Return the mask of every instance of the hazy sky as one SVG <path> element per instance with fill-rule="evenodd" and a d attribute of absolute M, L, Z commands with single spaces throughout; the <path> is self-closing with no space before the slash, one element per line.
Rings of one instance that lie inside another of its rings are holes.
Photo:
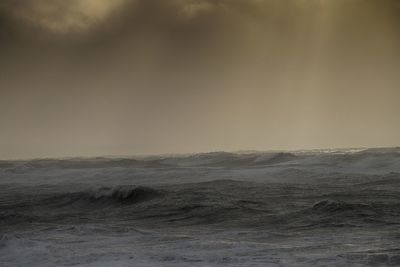
<path fill-rule="evenodd" d="M 400 145 L 400 3 L 396 0 L 68 0 L 0 0 L 0 158 L 178 153 L 224 150 L 251 150 L 384 146 Z"/>

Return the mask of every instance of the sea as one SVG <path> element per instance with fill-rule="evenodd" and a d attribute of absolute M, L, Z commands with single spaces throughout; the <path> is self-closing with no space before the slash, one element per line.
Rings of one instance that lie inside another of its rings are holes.
<path fill-rule="evenodd" d="M 232 153 L 222 152 L 182 155 L 46 159 L 0 161 L 0 267 L 14 266 L 40 267 L 53 266 L 136 266 L 141 267 L 174 266 L 297 266 L 400 266 L 400 148 L 375 148 L 371 149 L 352 149 L 262 152 L 252 151 Z"/>

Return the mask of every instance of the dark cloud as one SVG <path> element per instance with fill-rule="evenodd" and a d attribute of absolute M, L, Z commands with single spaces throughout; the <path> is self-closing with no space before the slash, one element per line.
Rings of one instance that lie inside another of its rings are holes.
<path fill-rule="evenodd" d="M 26 46 L 40 44 L 58 46 L 63 49 L 71 45 L 73 49 L 81 48 L 89 50 L 104 48 L 114 49 L 114 45 L 127 42 L 134 47 L 148 41 L 152 47 L 162 46 L 168 54 L 170 48 L 183 52 L 196 53 L 217 51 L 217 55 L 233 48 L 245 50 L 271 48 L 271 55 L 276 47 L 292 49 L 289 44 L 295 42 L 300 49 L 312 41 L 319 26 L 321 16 L 328 16 L 324 10 L 329 5 L 333 22 L 331 42 L 348 41 L 346 38 L 355 34 L 361 38 L 366 38 L 370 32 L 375 33 L 381 29 L 392 30 L 394 34 L 398 34 L 398 3 L 392 0 L 374 1 L 370 0 L 332 1 L 316 1 L 290 0 L 286 1 L 270 0 L 178 0 L 165 1 L 159 0 L 140 1 L 136 0 L 120 0 L 116 1 L 96 0 L 73 0 L 69 1 L 53 0 L 4 0 L 0 5 L 0 36 L 3 46 L 9 43 L 22 43 Z M 237 55 L 241 51 L 234 51 Z"/>

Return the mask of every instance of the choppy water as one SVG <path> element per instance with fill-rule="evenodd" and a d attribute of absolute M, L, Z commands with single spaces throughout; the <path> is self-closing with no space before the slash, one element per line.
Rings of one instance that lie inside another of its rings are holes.
<path fill-rule="evenodd" d="M 381 149 L 383 150 L 280 153 L 254 153 L 240 154 L 218 153 L 181 157 L 161 157 L 137 159 L 79 159 L 0 162 L 0 266 L 367 266 L 400 266 L 400 149 Z"/>

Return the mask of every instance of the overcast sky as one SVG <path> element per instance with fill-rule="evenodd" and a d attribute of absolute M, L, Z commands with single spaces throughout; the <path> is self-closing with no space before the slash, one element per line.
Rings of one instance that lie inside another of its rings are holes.
<path fill-rule="evenodd" d="M 400 145 L 400 4 L 395 0 L 70 0 L 0 0 L 0 159 L 16 158 L 177 153 L 229 150 L 254 150 L 392 146 Z"/>

